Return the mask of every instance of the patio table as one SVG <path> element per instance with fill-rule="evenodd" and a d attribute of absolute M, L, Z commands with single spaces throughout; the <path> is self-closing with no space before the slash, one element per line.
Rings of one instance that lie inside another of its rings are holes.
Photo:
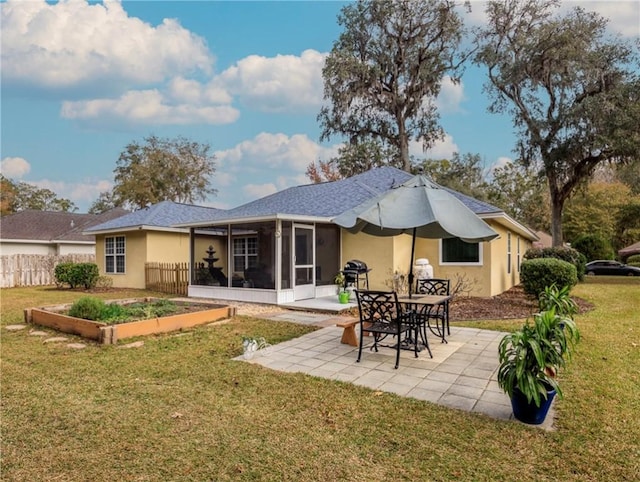
<path fill-rule="evenodd" d="M 407 309 L 413 313 L 413 317 L 416 323 L 425 322 L 425 329 L 429 328 L 432 332 L 440 337 L 443 343 L 447 343 L 445 336 L 445 324 L 448 319 L 448 301 L 452 299 L 452 295 L 419 295 L 411 298 L 408 296 L 398 296 L 398 302 L 407 307 Z M 418 312 L 420 310 L 424 311 L 431 307 L 444 306 L 444 317 L 442 322 L 443 326 L 436 326 L 437 333 L 429 323 L 428 317 L 424 320 L 420 320 Z M 425 331 L 423 335 L 422 344 L 428 348 Z"/>

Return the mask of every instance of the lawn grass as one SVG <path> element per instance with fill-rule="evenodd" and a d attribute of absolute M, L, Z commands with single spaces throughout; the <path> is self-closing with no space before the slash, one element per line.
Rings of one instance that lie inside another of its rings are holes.
<path fill-rule="evenodd" d="M 566 398 L 557 403 L 556 431 L 549 432 L 514 422 L 500 421 L 411 399 L 305 375 L 275 372 L 259 366 L 230 360 L 242 352 L 242 336 L 265 337 L 271 344 L 306 333 L 310 327 L 243 317 L 215 327 L 202 326 L 184 333 L 145 337 L 143 348 L 129 349 L 92 344 L 78 352 L 59 344 L 43 344 L 41 338 L 2 329 L 1 415 L 2 463 L 0 478 L 4 481 L 47 480 L 83 481 L 326 480 L 634 480 L 640 470 L 640 279 L 594 278 L 576 287 L 573 293 L 593 303 L 595 310 L 577 317 L 583 339 L 568 369 L 560 374 Z M 83 294 L 39 288 L 2 290 L 2 326 L 22 322 L 22 308 L 70 302 Z M 482 322 L 483 327 L 497 329 L 516 328 L 523 320 Z M 155 292 L 103 293 L 104 298 L 154 296 Z"/>

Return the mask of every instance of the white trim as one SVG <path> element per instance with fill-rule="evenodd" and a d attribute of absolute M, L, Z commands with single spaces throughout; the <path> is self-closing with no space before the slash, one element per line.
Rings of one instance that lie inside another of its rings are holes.
<path fill-rule="evenodd" d="M 84 241 L 62 240 L 53 239 L 49 240 L 18 239 L 6 238 L 0 238 L 0 243 L 31 244 L 44 244 L 49 245 L 53 244 L 88 245 L 94 245 L 97 243 L 94 241 Z"/>
<path fill-rule="evenodd" d="M 444 262 L 443 259 L 442 245 L 443 239 L 439 239 L 439 265 L 442 266 L 484 266 L 483 261 L 483 254 L 484 246 L 483 248 L 484 242 L 478 243 L 478 252 L 479 262 Z"/>
<path fill-rule="evenodd" d="M 147 231 L 154 231 L 167 232 L 182 233 L 189 234 L 189 227 L 184 228 L 168 227 L 164 227 L 144 225 L 137 225 L 135 226 L 130 226 L 100 230 L 92 231 L 83 231 L 83 235 L 93 235 L 110 234 L 126 232 L 146 230 Z"/>
<path fill-rule="evenodd" d="M 235 218 L 225 218 L 189 223 L 179 223 L 172 226 L 176 228 L 183 227 L 199 227 L 214 226 L 226 224 L 240 224 L 280 220 L 307 223 L 331 223 L 335 216 L 329 217 L 311 216 L 305 215 L 283 214 L 278 213 L 261 216 L 255 216 Z"/>
<path fill-rule="evenodd" d="M 513 226 L 511 230 L 523 236 L 531 241 L 535 241 L 540 240 L 530 229 L 523 225 L 518 222 L 502 211 L 501 213 L 478 214 L 478 217 L 484 220 L 489 219 L 500 221 L 504 224 L 505 222 Z"/>

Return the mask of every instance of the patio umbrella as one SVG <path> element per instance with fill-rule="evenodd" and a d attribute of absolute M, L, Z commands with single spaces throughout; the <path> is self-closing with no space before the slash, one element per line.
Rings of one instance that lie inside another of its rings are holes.
<path fill-rule="evenodd" d="M 361 232 L 376 236 L 393 236 L 404 233 L 413 235 L 409 273 L 409 287 L 413 285 L 413 262 L 416 237 L 437 239 L 446 238 L 459 238 L 465 242 L 474 243 L 493 240 L 499 235 L 450 192 L 422 175 L 417 175 L 407 181 L 379 195 L 372 198 L 334 218 L 333 222 L 352 233 Z"/>

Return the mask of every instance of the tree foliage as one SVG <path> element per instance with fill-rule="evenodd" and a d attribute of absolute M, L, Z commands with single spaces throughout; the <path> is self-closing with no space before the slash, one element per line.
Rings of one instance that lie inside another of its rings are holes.
<path fill-rule="evenodd" d="M 476 64 L 487 66 L 489 79 L 485 90 L 494 98 L 489 112 L 511 114 L 519 135 L 518 146 L 521 158 L 527 165 L 539 164 L 547 179 L 551 200 L 553 244 L 562 244 L 562 213 L 564 205 L 579 184 L 590 176 L 598 165 L 605 162 L 625 162 L 634 158 L 640 145 L 640 82 L 637 71 L 637 51 L 621 40 L 605 36 L 606 19 L 577 7 L 562 16 L 556 13 L 559 2 L 555 0 L 506 0 L 489 2 L 487 9 L 488 25 L 477 34 Z"/>
<path fill-rule="evenodd" d="M 434 102 L 445 74 L 456 78 L 458 49 L 463 33 L 463 23 L 455 8 L 455 2 L 436 0 L 415 1 L 409 0 L 378 1 L 373 0 L 361 0 L 343 7 L 337 21 L 344 29 L 327 58 L 323 69 L 324 97 L 329 104 L 322 108 L 318 117 L 322 128 L 321 140 L 327 140 L 334 134 L 344 135 L 353 144 L 376 140 L 397 151 L 403 169 L 410 172 L 409 140 L 416 139 L 426 149 L 443 136 Z"/>
<path fill-rule="evenodd" d="M 183 137 L 168 139 L 149 136 L 141 144 L 135 141 L 127 145 L 118 160 L 114 173 L 115 185 L 111 193 L 102 193 L 92 207 L 95 212 L 117 206 L 141 208 L 166 200 L 189 203 L 206 199 L 207 195 L 213 194 L 217 191 L 210 187 L 211 177 L 215 172 L 215 158 L 210 152 L 210 146 L 189 140 Z"/>
<path fill-rule="evenodd" d="M 541 231 L 548 231 L 550 226 L 549 193 L 545 183 L 541 181 L 537 173 L 531 168 L 517 162 L 510 162 L 502 166 L 496 167 L 492 172 L 490 181 L 486 185 L 487 200 L 493 204 L 505 210 L 507 214 L 531 228 Z"/>
<path fill-rule="evenodd" d="M 618 182 L 607 183 L 593 182 L 578 189 L 572 199 L 566 204 L 563 215 L 564 232 L 566 240 L 572 243 L 579 237 L 588 234 L 597 235 L 610 242 L 616 234 L 618 213 L 622 208 L 633 200 L 630 190 L 626 185 Z M 635 198 L 640 201 L 639 197 Z"/>
<path fill-rule="evenodd" d="M 462 155 L 456 152 L 451 159 L 431 160 L 426 160 L 417 168 L 421 171 L 435 182 L 444 186 L 480 200 L 486 200 L 486 187 L 485 174 L 481 158 L 479 154 L 473 154 L 469 153 Z"/>
<path fill-rule="evenodd" d="M 2 215 L 9 214 L 25 210 L 56 211 L 69 212 L 73 212 L 77 210 L 77 206 L 69 199 L 58 197 L 56 193 L 46 188 L 38 188 L 37 186 L 24 182 L 20 182 L 16 183 L 0 174 L 0 202 Z"/>

